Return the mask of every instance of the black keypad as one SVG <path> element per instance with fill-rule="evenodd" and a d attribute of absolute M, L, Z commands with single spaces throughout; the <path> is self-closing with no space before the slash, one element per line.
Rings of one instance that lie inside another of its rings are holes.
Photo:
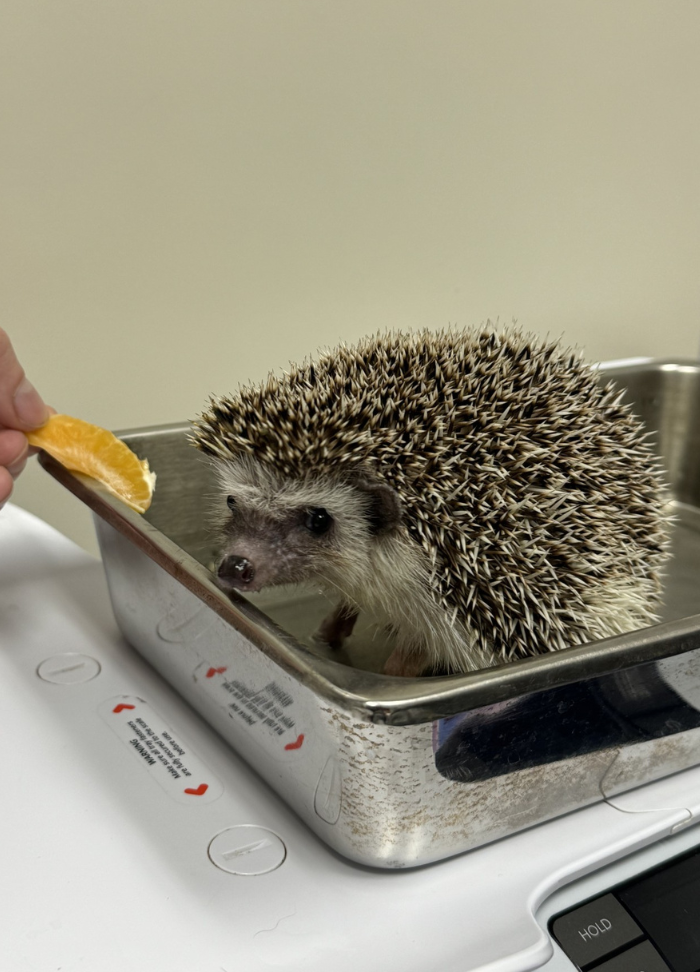
<path fill-rule="evenodd" d="M 595 972 L 672 972 L 657 951 L 649 941 L 644 941 L 628 949 L 615 957 L 596 966 Z"/>
<path fill-rule="evenodd" d="M 582 972 L 700 972 L 700 847 L 667 862 L 552 920 L 549 929 L 566 954 Z"/>

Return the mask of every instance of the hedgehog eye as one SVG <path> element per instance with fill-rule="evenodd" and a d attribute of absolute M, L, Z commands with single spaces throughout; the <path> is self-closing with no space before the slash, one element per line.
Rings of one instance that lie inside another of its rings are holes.
<path fill-rule="evenodd" d="M 304 524 L 307 529 L 316 536 L 322 535 L 328 531 L 333 521 L 331 515 L 323 508 L 312 508 L 307 512 Z"/>
<path fill-rule="evenodd" d="M 226 501 L 227 505 L 229 509 L 233 511 L 236 507 L 236 501 L 234 496 L 228 495 Z"/>

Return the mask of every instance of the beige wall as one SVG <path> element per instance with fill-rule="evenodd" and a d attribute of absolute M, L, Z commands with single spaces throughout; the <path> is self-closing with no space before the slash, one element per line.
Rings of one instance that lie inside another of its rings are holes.
<path fill-rule="evenodd" d="M 591 359 L 636 355 L 696 355 L 700 341 L 700 3 L 695 0 L 458 0 L 148 0 L 4 0 L 0 12 L 1 314 L 32 379 L 56 408 L 116 429 L 194 417 L 211 392 L 224 392 L 323 346 L 386 326 L 437 326 L 516 318 L 528 328 L 583 345 Z M 87 513 L 36 467 L 18 482 L 15 499 L 91 548 L 93 535 Z"/>

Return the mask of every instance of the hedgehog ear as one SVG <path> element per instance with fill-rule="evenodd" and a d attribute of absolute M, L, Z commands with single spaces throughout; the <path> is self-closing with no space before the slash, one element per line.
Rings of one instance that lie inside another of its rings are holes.
<path fill-rule="evenodd" d="M 369 481 L 364 479 L 353 484 L 367 497 L 368 505 L 366 514 L 370 527 L 371 533 L 378 536 L 389 533 L 401 523 L 403 512 L 401 500 L 397 492 L 385 483 Z"/>

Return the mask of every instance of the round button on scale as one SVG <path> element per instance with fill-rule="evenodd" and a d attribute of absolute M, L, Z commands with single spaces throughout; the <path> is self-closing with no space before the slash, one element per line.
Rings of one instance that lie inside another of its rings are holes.
<path fill-rule="evenodd" d="M 281 866 L 286 857 L 286 846 L 278 836 L 268 829 L 252 825 L 238 825 L 226 829 L 214 837 L 209 845 L 208 854 L 211 861 L 220 869 L 229 873 L 244 876 L 256 876 L 271 872 Z"/>
<path fill-rule="evenodd" d="M 67 685 L 80 684 L 91 680 L 97 676 L 101 670 L 100 662 L 90 656 L 73 652 L 55 655 L 42 661 L 36 670 L 39 677 L 43 680 L 54 684 Z"/>

